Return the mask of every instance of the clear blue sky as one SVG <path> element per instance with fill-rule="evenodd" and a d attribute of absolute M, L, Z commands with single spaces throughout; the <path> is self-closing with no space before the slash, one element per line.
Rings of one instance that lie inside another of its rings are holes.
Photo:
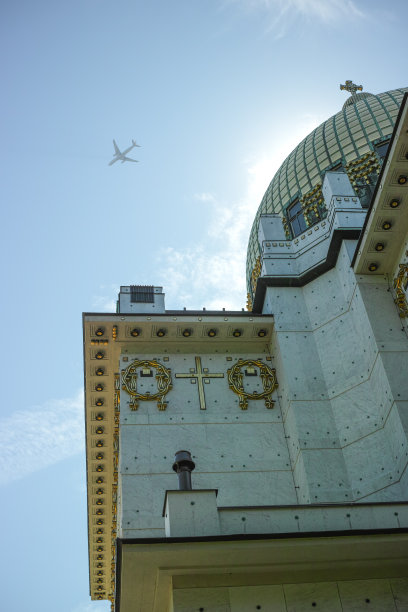
<path fill-rule="evenodd" d="M 109 610 L 108 602 L 89 603 L 88 590 L 85 470 L 83 433 L 81 312 L 113 310 L 119 284 L 163 284 L 168 308 L 242 308 L 245 304 L 245 251 L 251 223 L 262 195 L 277 168 L 294 146 L 319 123 L 339 110 L 346 97 L 338 85 L 348 78 L 374 93 L 408 85 L 405 50 L 408 3 L 401 0 L 266 0 L 72 0 L 66 3 L 47 0 L 3 0 L 0 10 L 0 44 L 2 60 L 2 139 L 0 148 L 2 216 L 1 258 L 3 265 L 1 448 L 0 459 L 2 546 L 2 609 L 6 612 L 95 612 Z M 139 163 L 108 166 L 113 152 L 112 138 L 124 149 L 134 137 L 142 146 L 134 151 Z"/>

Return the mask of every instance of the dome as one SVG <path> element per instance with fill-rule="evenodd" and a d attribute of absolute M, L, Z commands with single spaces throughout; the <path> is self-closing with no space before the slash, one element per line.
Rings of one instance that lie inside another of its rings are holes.
<path fill-rule="evenodd" d="M 247 283 L 249 308 L 251 306 L 256 280 L 259 275 L 259 262 L 260 250 L 258 240 L 259 218 L 261 214 L 279 213 L 282 217 L 288 240 L 326 215 L 321 189 L 324 174 L 330 170 L 341 170 L 347 172 L 353 186 L 362 200 L 368 189 L 375 184 L 383 157 L 396 120 L 402 99 L 408 88 L 402 88 L 375 95 L 366 92 L 352 95 L 345 103 L 342 110 L 321 124 L 302 141 L 286 159 L 276 173 L 267 189 L 259 207 L 250 234 L 247 255 Z M 287 216 L 288 209 L 295 210 L 300 223 L 298 232 Z"/>
<path fill-rule="evenodd" d="M 363 93 L 358 93 L 353 96 L 350 96 L 346 101 L 343 106 L 343 110 L 347 107 L 354 104 L 363 99 L 370 97 L 376 97 L 372 94 L 367 92 L 361 92 Z"/>

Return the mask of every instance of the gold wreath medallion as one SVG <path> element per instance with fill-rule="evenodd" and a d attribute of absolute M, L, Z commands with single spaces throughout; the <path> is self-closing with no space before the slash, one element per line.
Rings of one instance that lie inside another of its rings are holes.
<path fill-rule="evenodd" d="M 228 381 L 230 389 L 239 396 L 239 405 L 242 410 L 248 409 L 248 399 L 255 400 L 264 399 L 266 408 L 270 409 L 274 407 L 274 402 L 271 398 L 272 393 L 278 386 L 276 375 L 276 370 L 271 368 L 260 360 L 247 360 L 239 359 L 235 365 L 230 369 L 228 369 Z M 244 375 L 242 369 L 245 365 L 248 370 L 258 367 L 260 371 L 260 375 L 263 386 L 263 391 L 259 393 L 255 391 L 251 393 L 245 391 L 243 384 Z"/>

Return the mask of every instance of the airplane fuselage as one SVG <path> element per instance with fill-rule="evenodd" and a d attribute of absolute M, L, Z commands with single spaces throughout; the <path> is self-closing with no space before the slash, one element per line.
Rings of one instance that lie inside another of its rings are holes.
<path fill-rule="evenodd" d="M 123 164 L 126 160 L 127 161 L 137 162 L 139 160 L 136 160 L 126 157 L 126 154 L 131 151 L 134 147 L 139 147 L 133 139 L 132 141 L 132 145 L 123 151 L 120 151 L 120 150 L 115 141 L 114 139 L 113 142 L 114 147 L 115 151 L 115 154 L 113 158 L 109 163 L 108 165 L 112 165 L 117 161 L 122 161 Z"/>

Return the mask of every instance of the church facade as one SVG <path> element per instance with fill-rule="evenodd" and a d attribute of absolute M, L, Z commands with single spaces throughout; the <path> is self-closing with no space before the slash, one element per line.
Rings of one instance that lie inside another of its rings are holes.
<path fill-rule="evenodd" d="M 374 96 L 346 81 L 351 96 L 340 113 L 315 130 L 285 161 L 265 194 L 252 229 L 248 251 L 248 311 L 166 310 L 162 287 L 121 286 L 116 313 L 84 313 L 84 342 L 90 586 L 91 599 L 109 599 L 115 612 L 193 612 L 303 611 L 315 608 L 329 612 L 345 610 L 408 611 L 408 327 L 408 100 L 404 89 Z"/>

